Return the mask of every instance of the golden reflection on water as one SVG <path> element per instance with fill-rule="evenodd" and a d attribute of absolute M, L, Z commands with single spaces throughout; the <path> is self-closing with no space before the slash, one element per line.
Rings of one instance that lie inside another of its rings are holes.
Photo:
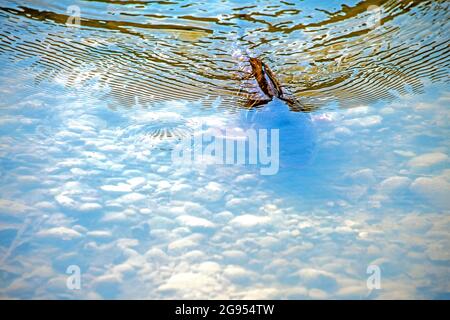
<path fill-rule="evenodd" d="M 322 8 L 320 2 L 265 1 L 247 5 L 237 1 L 216 2 L 170 1 L 93 1 L 79 2 L 81 28 L 70 27 L 66 24 L 70 17 L 63 3 L 55 4 L 4 2 L 1 7 L 0 55 L 14 62 L 18 68 L 30 68 L 35 74 L 36 86 L 46 81 L 57 81 L 77 90 L 106 90 L 113 106 L 126 107 L 180 99 L 199 101 L 206 106 L 220 102 L 220 106 L 231 109 L 240 106 L 252 89 L 242 86 L 242 63 L 232 54 L 240 50 L 246 56 L 256 56 L 266 61 L 283 85 L 303 103 L 318 108 L 333 102 L 345 107 L 392 99 L 401 94 L 421 92 L 425 82 L 449 82 L 449 19 L 448 1 L 362 1 L 355 4 L 343 4 L 331 10 Z"/>

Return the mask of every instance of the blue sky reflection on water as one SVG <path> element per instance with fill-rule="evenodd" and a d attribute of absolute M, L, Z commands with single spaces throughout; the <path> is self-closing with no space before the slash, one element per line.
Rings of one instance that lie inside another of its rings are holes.
<path fill-rule="evenodd" d="M 262 176 L 253 168 L 242 166 L 203 165 L 177 166 L 170 161 L 170 149 L 175 140 L 153 139 L 147 134 L 156 127 L 181 123 L 188 129 L 201 122 L 222 126 L 239 123 L 240 114 L 221 108 L 202 108 L 194 101 L 158 101 L 149 107 L 113 108 L 95 84 L 69 90 L 56 80 L 36 83 L 35 74 L 28 69 L 29 61 L 11 61 L 1 55 L 0 90 L 2 98 L 0 108 L 0 298 L 96 299 L 101 298 L 154 298 L 319 299 L 324 298 L 378 299 L 449 299 L 450 228 L 449 109 L 450 95 L 447 83 L 423 80 L 422 93 L 408 92 L 395 98 L 351 106 L 327 107 L 313 111 L 303 123 L 312 123 L 290 143 L 308 147 L 311 153 L 306 164 L 282 167 L 277 175 Z M 81 290 L 70 290 L 66 285 L 69 265 L 79 266 L 81 273 Z M 374 265 L 380 268 L 380 289 L 369 290 L 367 268 Z M 296 154 L 287 157 L 288 164 L 296 161 Z"/>

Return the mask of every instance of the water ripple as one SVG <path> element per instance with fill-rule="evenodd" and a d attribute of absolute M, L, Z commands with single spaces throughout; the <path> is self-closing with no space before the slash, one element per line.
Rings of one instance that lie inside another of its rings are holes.
<path fill-rule="evenodd" d="M 1 28 L 0 35 L 0 59 L 9 59 L 18 69 L 27 68 L 34 74 L 36 86 L 48 81 L 60 82 L 69 90 L 73 89 L 90 94 L 103 94 L 112 107 L 131 107 L 137 104 L 148 105 L 170 100 L 200 101 L 203 106 L 210 107 L 220 101 L 220 106 L 232 110 L 245 104 L 245 98 L 254 90 L 241 80 L 247 75 L 242 69 L 245 60 L 238 63 L 232 54 L 237 50 L 262 58 L 277 75 L 282 84 L 302 102 L 315 108 L 338 104 L 345 107 L 392 99 L 400 95 L 421 93 L 425 82 L 448 82 L 450 55 L 448 32 L 449 26 L 448 2 L 444 1 L 362 1 L 352 6 L 342 5 L 278 2 L 265 2 L 259 5 L 243 5 L 230 1 L 211 3 L 177 1 L 113 2 L 95 1 L 81 2 L 81 28 L 69 27 L 66 23 L 70 17 L 64 4 L 53 5 L 42 3 L 25 6 L 7 0 L 0 9 Z"/>

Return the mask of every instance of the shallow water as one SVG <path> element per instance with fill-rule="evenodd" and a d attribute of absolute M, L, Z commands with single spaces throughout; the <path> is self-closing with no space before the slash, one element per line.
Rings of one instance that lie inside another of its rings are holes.
<path fill-rule="evenodd" d="M 449 299 L 450 194 L 449 145 L 449 9 L 445 1 L 301 1 L 247 1 L 157 1 L 117 3 L 98 1 L 55 3 L 2 1 L 0 7 L 0 89 L 2 98 L 0 106 L 0 297 L 7 298 L 346 298 L 358 299 L 397 298 Z M 274 175 L 262 175 L 258 168 L 244 165 L 220 165 L 202 161 L 183 165 L 172 162 L 171 153 L 178 143 L 206 124 L 209 128 L 264 127 L 280 129 L 280 170 Z M 239 56 L 258 56 L 268 63 L 283 85 L 303 103 L 313 108 L 311 113 L 292 112 L 275 100 L 253 118 L 242 108 L 246 95 L 253 90 L 241 80 L 246 64 Z M 67 285 L 69 265 L 81 268 L 81 288 L 73 290 Z M 81 10 L 81 27 L 69 26 L 65 22 L 75 23 L 73 3 Z M 379 270 L 379 287 L 370 287 L 374 274 Z"/>

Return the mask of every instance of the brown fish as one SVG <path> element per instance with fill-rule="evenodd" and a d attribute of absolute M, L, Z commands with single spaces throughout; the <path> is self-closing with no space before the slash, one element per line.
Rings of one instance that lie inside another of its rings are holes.
<path fill-rule="evenodd" d="M 248 107 L 254 107 L 265 104 L 271 101 L 275 97 L 286 102 L 293 111 L 306 111 L 302 106 L 295 98 L 287 97 L 280 83 L 276 78 L 275 75 L 269 67 L 261 59 L 257 58 L 249 58 L 249 62 L 251 66 L 252 70 L 251 76 L 254 77 L 259 87 L 264 94 L 265 95 L 264 99 L 249 99 L 246 105 Z"/>

